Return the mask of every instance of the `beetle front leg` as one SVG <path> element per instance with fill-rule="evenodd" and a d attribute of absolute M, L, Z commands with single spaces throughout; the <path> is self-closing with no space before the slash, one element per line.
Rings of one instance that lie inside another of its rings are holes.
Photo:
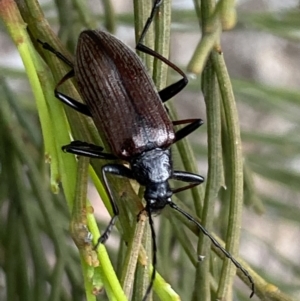
<path fill-rule="evenodd" d="M 182 171 L 174 171 L 172 177 L 171 176 L 172 179 L 185 182 L 190 183 L 190 184 L 183 187 L 178 188 L 171 191 L 174 193 L 174 194 L 180 192 L 194 187 L 204 182 L 204 177 L 200 176 L 200 175 L 188 172 Z"/>
<path fill-rule="evenodd" d="M 99 245 L 100 244 L 104 244 L 109 237 L 115 223 L 119 214 L 119 210 L 110 188 L 109 183 L 106 176 L 107 173 L 113 174 L 118 176 L 122 176 L 130 179 L 134 179 L 134 177 L 131 170 L 126 167 L 122 165 L 116 164 L 107 164 L 109 165 L 104 165 L 102 168 L 102 174 L 105 188 L 109 198 L 112 207 L 113 213 L 113 215 L 107 227 L 103 233 L 98 240 L 97 245 L 96 243 L 95 250 Z"/>

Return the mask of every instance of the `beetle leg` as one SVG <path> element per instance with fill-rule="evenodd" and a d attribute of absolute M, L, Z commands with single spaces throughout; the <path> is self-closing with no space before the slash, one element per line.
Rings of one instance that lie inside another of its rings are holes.
<path fill-rule="evenodd" d="M 172 176 L 171 178 L 175 180 L 186 182 L 191 184 L 172 190 L 172 191 L 174 194 L 191 188 L 196 186 L 204 182 L 204 178 L 201 176 L 200 175 L 182 171 L 174 171 Z"/>
<path fill-rule="evenodd" d="M 152 217 L 150 208 L 147 209 L 149 210 L 146 210 L 148 214 L 152 240 L 152 266 L 153 268 L 151 277 L 149 285 L 143 298 L 142 301 L 146 301 L 152 289 L 154 282 L 156 274 L 157 255 L 157 250 L 156 237 L 153 220 Z"/>
<path fill-rule="evenodd" d="M 63 54 L 56 50 L 49 44 L 45 42 L 40 41 L 42 40 L 37 39 L 37 42 L 41 44 L 43 48 L 51 52 L 56 55 L 56 57 L 63 61 L 64 62 L 72 68 L 74 67 L 72 62 L 63 55 Z"/>
<path fill-rule="evenodd" d="M 200 119 L 187 119 L 183 120 L 173 121 L 173 125 L 187 124 L 187 125 L 180 129 L 175 133 L 176 138 L 175 141 L 176 142 L 184 138 L 201 126 L 203 123 L 204 122 Z"/>
<path fill-rule="evenodd" d="M 187 85 L 188 81 L 186 74 L 178 67 L 166 58 L 161 55 L 155 51 L 140 43 L 142 42 L 140 40 L 136 46 L 136 49 L 142 52 L 152 56 L 162 61 L 181 75 L 183 78 L 176 82 L 170 85 L 162 90 L 158 92 L 163 103 L 167 101 L 177 94 Z"/>
<path fill-rule="evenodd" d="M 72 69 L 58 82 L 54 90 L 55 97 L 65 104 L 67 105 L 73 109 L 87 116 L 91 117 L 91 114 L 89 109 L 87 105 L 76 100 L 58 91 L 58 87 L 62 85 L 64 82 L 73 77 L 74 77 L 74 69 Z"/>
<path fill-rule="evenodd" d="M 92 117 L 92 116 L 89 109 L 87 105 L 80 102 L 60 92 L 56 89 L 54 90 L 55 94 L 55 97 L 59 99 L 62 102 L 78 112 L 90 117 Z"/>
<path fill-rule="evenodd" d="M 71 143 L 62 147 L 62 151 L 70 153 L 77 155 L 89 157 L 99 159 L 114 160 L 118 159 L 115 155 L 103 152 L 103 147 L 88 143 L 80 141 L 72 141 Z"/>
<path fill-rule="evenodd" d="M 163 0 L 155 0 L 155 1 L 152 8 L 150 15 L 147 20 L 145 24 L 142 32 L 138 42 L 137 44 L 140 44 L 143 39 L 144 39 L 147 32 L 148 31 L 151 24 L 152 23 L 155 16 L 160 5 L 162 4 Z"/>
<path fill-rule="evenodd" d="M 155 0 L 150 16 L 147 20 L 136 46 L 136 50 L 138 50 L 142 52 L 152 56 L 160 60 L 166 64 L 181 75 L 183 78 L 158 92 L 162 101 L 165 102 L 170 99 L 177 94 L 187 85 L 188 81 L 186 74 L 178 67 L 167 59 L 155 51 L 144 45 L 142 42 L 151 24 L 158 9 L 162 2 L 162 0 Z"/>
<path fill-rule="evenodd" d="M 58 91 L 58 87 L 64 83 L 64 82 L 73 77 L 74 77 L 74 67 L 73 63 L 66 58 L 63 54 L 55 50 L 50 44 L 43 42 L 38 39 L 37 41 L 41 44 L 43 48 L 51 52 L 57 56 L 55 57 L 57 57 L 71 67 L 72 69 L 59 81 L 54 90 L 55 96 L 57 98 L 62 102 L 67 105 L 79 112 L 90 117 L 91 117 L 91 113 L 86 104 L 84 104 L 62 93 Z"/>
<path fill-rule="evenodd" d="M 130 179 L 134 179 L 134 177 L 131 170 L 124 166 L 119 164 L 107 164 L 102 167 L 102 174 L 105 188 L 109 198 L 112 207 L 113 213 L 113 215 L 107 227 L 103 233 L 98 240 L 97 245 L 96 243 L 95 249 L 97 248 L 99 244 L 104 244 L 109 237 L 115 223 L 119 214 L 119 210 L 109 185 L 106 175 L 108 173 L 113 174 L 118 176 L 122 176 Z"/>

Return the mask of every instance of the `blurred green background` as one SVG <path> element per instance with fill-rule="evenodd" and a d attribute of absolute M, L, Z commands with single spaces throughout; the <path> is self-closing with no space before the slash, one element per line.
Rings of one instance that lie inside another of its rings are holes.
<path fill-rule="evenodd" d="M 300 42 L 300 5 L 298 1 L 245 1 L 236 3 L 238 23 L 231 31 L 223 32 L 221 45 L 231 78 L 238 108 L 245 161 L 245 177 L 248 183 L 245 187 L 244 208 L 241 238 L 240 255 L 257 273 L 291 297 L 291 299 L 262 299 L 267 300 L 298 300 L 300 293 L 300 204 L 299 199 L 300 177 L 300 125 Z M 45 162 L 42 136 L 34 99 L 20 57 L 5 28 L 1 22 L 0 48 L 0 213 L 0 300 L 84 300 L 84 290 L 79 257 L 68 232 L 69 212 L 62 193 L 53 194 L 50 189 L 48 166 Z M 41 1 L 43 11 L 51 26 L 70 51 L 74 51 L 79 32 L 86 27 L 101 28 L 105 27 L 134 48 L 133 9 L 131 1 L 110 1 L 114 11 L 112 19 L 103 19 L 104 1 L 91 1 L 86 3 L 87 11 L 82 11 L 76 1 Z M 179 294 L 183 300 L 192 300 L 191 291 L 194 269 L 172 231 L 172 226 L 164 219 L 154 218 L 157 225 L 158 248 L 170 256 L 158 255 L 158 270 Z M 186 67 L 201 37 L 201 33 L 192 1 L 177 1 L 173 0 L 170 56 L 172 61 L 186 71 Z M 176 97 L 174 102 L 179 116 L 183 118 L 200 118 L 206 120 L 205 108 L 200 85 L 201 75 L 191 76 L 188 87 Z M 207 146 L 206 125 L 189 137 L 197 159 L 199 174 L 207 176 Z M 222 237 L 226 231 L 226 207 L 221 201 L 216 204 L 214 231 Z M 90 197 L 102 230 L 107 223 L 107 214 L 91 186 Z M 248 300 L 249 289 L 237 279 L 232 300 Z M 118 235 L 116 230 L 108 244 L 108 251 L 114 264 L 118 262 Z M 101 294 L 97 299 L 106 300 L 105 294 Z M 259 300 L 256 295 L 252 300 Z M 175 150 L 175 166 L 177 154 Z"/>

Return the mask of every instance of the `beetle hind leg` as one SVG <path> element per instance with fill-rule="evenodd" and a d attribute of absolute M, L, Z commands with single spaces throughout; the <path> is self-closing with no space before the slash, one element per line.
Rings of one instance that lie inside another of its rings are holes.
<path fill-rule="evenodd" d="M 56 50 L 49 44 L 45 42 L 40 41 L 42 40 L 37 39 L 37 42 L 41 44 L 44 49 L 47 50 L 56 55 L 56 57 L 63 61 L 64 62 L 72 68 L 74 67 L 72 62 L 63 55 L 63 54 Z"/>

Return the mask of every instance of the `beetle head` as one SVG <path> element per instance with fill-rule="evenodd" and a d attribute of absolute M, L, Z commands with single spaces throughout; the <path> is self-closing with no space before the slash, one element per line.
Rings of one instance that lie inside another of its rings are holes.
<path fill-rule="evenodd" d="M 146 207 L 148 207 L 150 212 L 155 213 L 157 213 L 164 208 L 167 204 L 171 202 L 172 191 L 171 190 L 168 182 L 166 180 L 165 182 L 159 183 L 152 183 L 151 185 L 147 185 L 145 189 L 144 197 L 147 203 Z"/>
<path fill-rule="evenodd" d="M 153 212 L 157 212 L 165 207 L 167 203 L 171 201 L 172 191 L 169 185 L 168 181 L 172 174 L 172 167 L 171 154 L 169 149 L 164 150 L 159 148 L 155 148 L 145 152 L 133 159 L 132 158 L 131 165 L 132 171 L 137 182 L 145 187 L 144 197 L 147 203 L 148 208 Z"/>

